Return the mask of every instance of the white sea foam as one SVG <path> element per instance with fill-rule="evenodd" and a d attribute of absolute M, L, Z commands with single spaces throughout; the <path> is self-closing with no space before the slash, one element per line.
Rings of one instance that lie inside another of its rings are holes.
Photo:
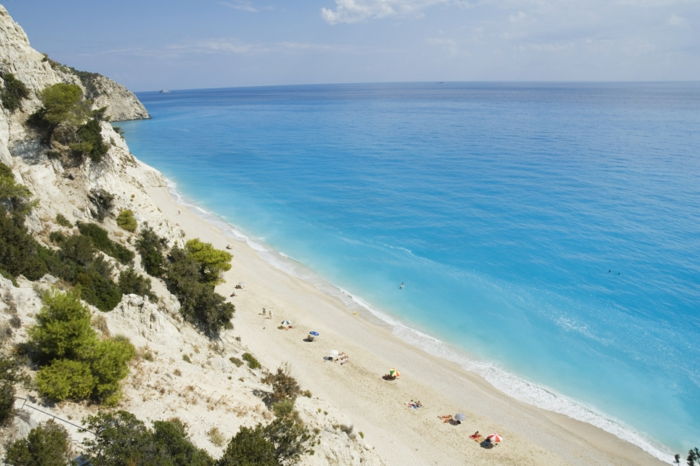
<path fill-rule="evenodd" d="M 391 315 L 375 308 L 365 300 L 345 289 L 329 282 L 292 257 L 265 245 L 263 239 L 255 239 L 216 214 L 208 211 L 185 199 L 178 191 L 175 183 L 168 179 L 169 189 L 179 204 L 197 211 L 205 220 L 214 223 L 236 240 L 242 241 L 260 254 L 262 258 L 277 269 L 308 282 L 321 291 L 341 300 L 348 309 L 357 309 L 368 313 L 379 319 L 392 329 L 392 333 L 406 342 L 430 354 L 456 363 L 469 372 L 476 373 L 498 390 L 515 399 L 595 426 L 639 447 L 656 458 L 670 464 L 673 454 L 671 450 L 621 422 L 545 386 L 531 382 L 505 370 L 490 362 L 481 361 L 471 358 L 463 352 L 439 339 L 403 323 Z M 588 329 L 565 319 L 561 319 L 556 323 L 561 327 L 573 331 L 586 333 Z M 404 252 L 413 253 L 409 250 Z"/>

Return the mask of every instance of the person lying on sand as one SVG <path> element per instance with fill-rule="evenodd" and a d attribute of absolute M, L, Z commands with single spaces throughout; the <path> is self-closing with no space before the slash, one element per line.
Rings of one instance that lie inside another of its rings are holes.
<path fill-rule="evenodd" d="M 423 406 L 421 402 L 418 400 L 411 400 L 411 401 L 407 403 L 407 406 L 411 408 L 415 409 L 419 408 Z"/>
<path fill-rule="evenodd" d="M 457 425 L 461 424 L 461 420 L 454 419 L 454 415 L 443 415 L 437 417 L 443 421 L 443 423 L 449 423 L 453 425 Z"/>
<path fill-rule="evenodd" d="M 469 436 L 469 438 L 475 440 L 473 441 L 479 442 L 481 441 L 483 437 L 478 430 L 473 433 L 473 434 Z"/>
<path fill-rule="evenodd" d="M 338 361 L 341 366 L 349 361 L 349 357 L 346 352 L 341 352 L 338 357 L 337 360 Z"/>

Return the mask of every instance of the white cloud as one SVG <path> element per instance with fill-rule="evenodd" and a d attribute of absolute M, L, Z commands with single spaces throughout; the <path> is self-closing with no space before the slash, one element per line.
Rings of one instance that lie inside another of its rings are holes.
<path fill-rule="evenodd" d="M 216 38 L 186 43 L 174 44 L 170 45 L 165 48 L 166 53 L 186 54 L 190 55 L 203 54 L 255 55 L 274 53 L 311 52 L 351 52 L 355 51 L 355 47 L 343 45 L 303 42 L 287 41 L 265 43 L 261 42 L 246 42 L 235 39 L 227 38 Z"/>
<path fill-rule="evenodd" d="M 441 4 L 454 3 L 454 0 L 335 0 L 335 8 L 322 8 L 321 13 L 324 20 L 330 24 L 347 23 L 354 23 L 364 21 L 370 19 L 379 19 L 394 16 L 398 16 L 416 14 L 429 7 Z"/>
<path fill-rule="evenodd" d="M 235 10 L 243 11 L 245 12 L 256 13 L 260 11 L 260 9 L 254 6 L 250 0 L 230 0 L 228 1 L 220 1 L 219 4 Z"/>

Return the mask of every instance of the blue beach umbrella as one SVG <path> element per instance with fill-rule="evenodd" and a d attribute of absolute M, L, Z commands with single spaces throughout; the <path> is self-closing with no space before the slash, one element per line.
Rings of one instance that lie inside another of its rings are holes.
<path fill-rule="evenodd" d="M 309 335 L 314 336 L 318 336 L 320 335 L 319 332 L 315 331 L 311 331 L 310 330 Z"/>

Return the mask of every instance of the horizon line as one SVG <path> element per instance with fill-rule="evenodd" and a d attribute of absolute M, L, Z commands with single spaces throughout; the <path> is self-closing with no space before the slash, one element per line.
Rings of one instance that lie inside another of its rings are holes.
<path fill-rule="evenodd" d="M 167 88 L 132 91 L 136 93 L 149 93 L 153 92 L 158 93 L 164 91 L 170 92 L 177 91 L 208 90 L 237 89 L 271 88 L 317 86 L 368 85 L 425 84 L 675 84 L 690 84 L 695 83 L 700 84 L 700 79 L 696 80 L 472 80 L 460 81 L 438 80 L 414 81 L 377 81 L 355 82 L 329 82 L 307 83 L 267 84 L 225 86 L 215 87 L 191 88 L 181 88 L 175 89 Z"/>

